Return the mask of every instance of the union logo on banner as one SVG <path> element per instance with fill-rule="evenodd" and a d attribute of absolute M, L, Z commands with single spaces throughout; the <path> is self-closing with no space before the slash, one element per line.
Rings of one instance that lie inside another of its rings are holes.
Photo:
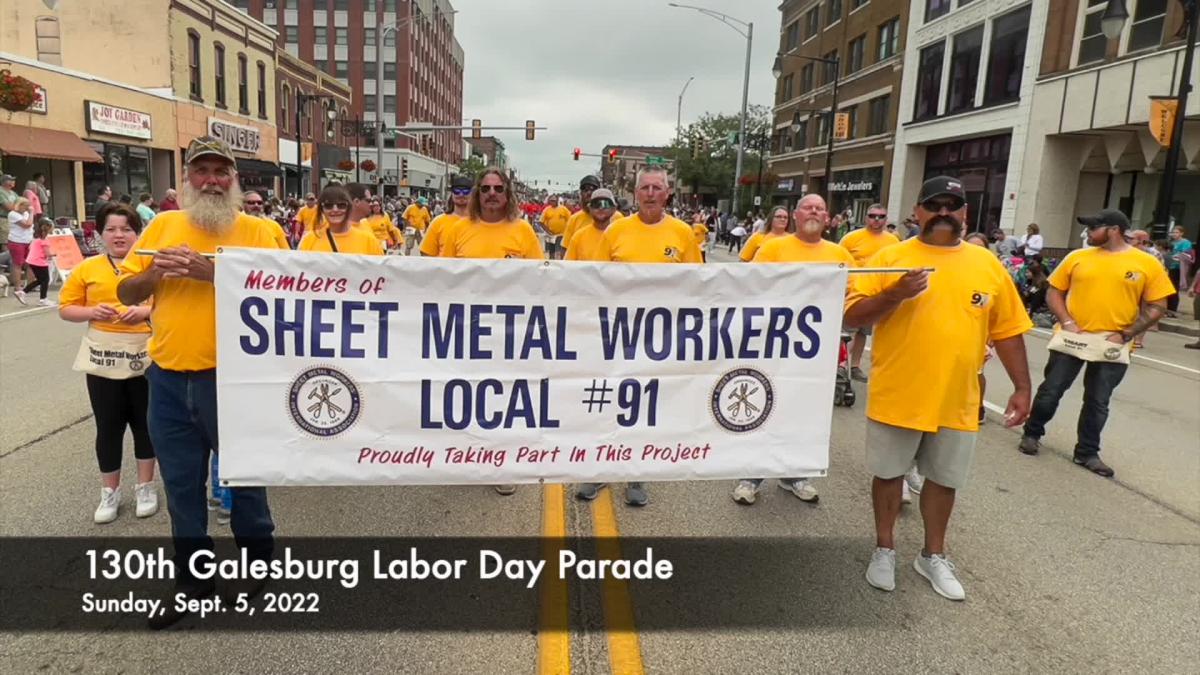
<path fill-rule="evenodd" d="M 1151 134 L 1161 146 L 1167 147 L 1171 145 L 1178 106 L 1178 100 L 1173 97 L 1151 97 L 1149 124 Z"/>

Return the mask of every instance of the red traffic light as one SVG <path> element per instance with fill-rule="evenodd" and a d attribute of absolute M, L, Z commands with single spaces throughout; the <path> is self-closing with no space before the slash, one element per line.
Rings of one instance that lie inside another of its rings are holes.
<path fill-rule="evenodd" d="M 573 156 L 575 161 L 579 161 L 581 154 L 581 149 L 577 147 L 573 149 Z"/>
<path fill-rule="evenodd" d="M 614 148 L 609 150 L 608 157 L 609 162 L 614 163 L 617 161 L 618 152 L 616 148 Z"/>

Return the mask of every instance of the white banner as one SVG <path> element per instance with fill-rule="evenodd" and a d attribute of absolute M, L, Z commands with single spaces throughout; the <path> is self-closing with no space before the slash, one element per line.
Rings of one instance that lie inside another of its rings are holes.
<path fill-rule="evenodd" d="M 823 476 L 827 470 L 835 370 L 847 272 L 837 265 L 630 265 L 512 260 L 448 260 L 412 257 L 367 257 L 228 248 L 217 259 L 218 384 L 222 479 L 233 485 L 468 484 Z"/>

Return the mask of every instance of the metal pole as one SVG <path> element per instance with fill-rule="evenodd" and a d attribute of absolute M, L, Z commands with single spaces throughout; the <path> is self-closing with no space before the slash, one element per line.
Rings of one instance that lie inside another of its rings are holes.
<path fill-rule="evenodd" d="M 386 32 L 391 29 L 394 33 L 396 26 L 380 23 L 377 28 L 376 69 L 376 137 L 377 159 L 376 163 L 377 169 L 377 194 L 382 194 L 383 190 L 382 170 L 383 162 L 384 99 L 383 90 L 384 76 L 383 78 L 384 66 L 383 52 L 386 42 Z"/>
<path fill-rule="evenodd" d="M 834 131 L 838 102 L 838 91 L 840 64 L 840 60 L 835 57 L 830 65 L 833 69 L 834 74 L 831 105 L 828 119 L 829 123 L 827 149 L 825 161 L 826 201 L 826 209 L 832 209 L 832 163 L 834 148 Z"/>
<path fill-rule="evenodd" d="M 295 122 L 296 140 L 296 151 L 295 162 L 297 177 L 297 191 L 296 195 L 298 200 L 303 200 L 304 194 L 302 189 L 301 145 L 302 137 L 300 129 L 301 119 L 301 107 L 304 103 L 304 94 L 297 93 Z"/>
<path fill-rule="evenodd" d="M 1194 53 L 1193 46 L 1196 42 L 1198 26 L 1200 19 L 1200 4 L 1195 0 L 1180 0 L 1184 8 L 1187 27 L 1184 60 L 1177 98 L 1177 108 L 1171 140 L 1167 153 L 1165 169 L 1162 178 L 1154 218 L 1152 238 L 1157 239 L 1166 237 L 1171 217 L 1170 209 L 1177 175 L 1188 96 L 1191 89 L 1191 77 Z"/>
<path fill-rule="evenodd" d="M 360 162 L 360 149 L 359 149 L 361 137 L 360 138 L 361 126 L 360 114 L 356 112 L 355 121 L 355 173 L 356 183 L 361 182 L 360 177 L 360 170 L 359 166 Z"/>
<path fill-rule="evenodd" d="M 752 49 L 753 25 L 751 21 L 748 25 L 746 38 L 747 42 L 745 67 L 739 138 L 739 144 L 733 181 L 732 207 L 731 212 L 736 215 L 740 207 L 740 178 L 743 168 L 746 137 L 748 95 Z"/>
<path fill-rule="evenodd" d="M 766 136 L 765 135 L 756 139 L 758 142 L 757 147 L 759 155 L 757 181 L 755 195 L 757 197 L 761 197 L 762 191 L 762 184 L 763 162 L 765 151 L 764 147 L 765 145 Z"/>
<path fill-rule="evenodd" d="M 677 143 L 681 142 L 681 119 L 682 101 L 685 93 L 690 83 L 694 80 L 694 76 L 688 79 L 681 91 L 678 97 L 677 112 L 677 123 L 676 127 L 677 135 L 676 139 Z"/>

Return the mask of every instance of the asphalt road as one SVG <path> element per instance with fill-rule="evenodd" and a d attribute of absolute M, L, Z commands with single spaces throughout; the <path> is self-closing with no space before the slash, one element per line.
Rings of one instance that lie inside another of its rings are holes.
<path fill-rule="evenodd" d="M 1173 335 L 1151 336 L 1145 359 L 1135 364 L 1117 394 L 1105 439 L 1105 458 L 1117 468 L 1117 481 L 1098 478 L 1069 463 L 1078 391 L 1071 392 L 1045 441 L 1050 450 L 1033 459 L 1016 453 L 1017 433 L 1002 428 L 994 414 L 982 431 L 970 485 L 960 493 L 950 535 L 951 552 L 969 596 L 963 604 L 942 600 L 910 567 L 922 540 L 917 506 L 907 507 L 899 525 L 897 591 L 889 595 L 868 587 L 862 575 L 873 544 L 867 475 L 863 463 L 864 405 L 834 411 L 830 477 L 818 481 L 822 501 L 814 507 L 770 486 L 753 508 L 732 503 L 727 481 L 652 484 L 652 505 L 641 510 L 615 507 L 620 537 L 764 537 L 788 543 L 789 559 L 768 561 L 774 574 L 749 595 L 701 584 L 666 597 L 656 582 L 631 582 L 629 589 L 635 622 L 651 625 L 664 606 L 717 607 L 742 617 L 761 616 L 763 625 L 734 630 L 705 626 L 639 629 L 640 659 L 651 673 L 984 671 L 989 672 L 1190 672 L 1200 659 L 1200 501 L 1200 433 L 1200 358 Z M 283 671 L 532 672 L 538 663 L 538 638 L 529 631 L 471 632 L 326 631 L 305 633 L 219 632 L 187 624 L 164 633 L 118 632 L 15 633 L 0 635 L 0 657 L 7 671 Z M 144 520 L 130 518 L 128 501 L 119 521 L 102 528 L 90 523 L 97 496 L 92 424 L 81 377 L 69 369 L 83 328 L 62 323 L 51 309 L 12 315 L 21 308 L 10 297 L 0 302 L 0 536 L 160 536 L 170 531 L 165 512 Z M 280 535 L 536 536 L 541 533 L 544 489 L 529 485 L 505 499 L 482 487 L 412 488 L 290 488 L 270 491 Z M 611 672 L 601 598 L 571 589 L 571 666 L 576 673 Z M 596 523 L 594 505 L 567 499 L 567 534 L 590 535 Z M 1002 371 L 990 366 L 988 400 L 1002 405 L 1007 395 Z M 1036 384 L 1044 357 L 1044 337 L 1027 337 Z M 761 560 L 761 550 L 748 543 L 745 561 Z M 755 579 L 756 566 L 747 562 L 740 573 Z M 528 595 L 529 613 L 536 614 L 537 595 Z"/>

